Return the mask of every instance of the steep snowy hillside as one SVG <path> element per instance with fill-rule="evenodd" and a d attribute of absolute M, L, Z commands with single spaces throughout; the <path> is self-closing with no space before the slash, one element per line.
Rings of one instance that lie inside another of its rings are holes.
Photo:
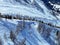
<path fill-rule="evenodd" d="M 0 35 L 1 37 L 0 37 L 0 43 L 1 45 L 53 45 L 53 44 L 56 45 L 57 43 L 55 38 L 56 38 L 56 32 L 57 30 L 60 30 L 54 27 L 51 27 L 51 26 L 42 23 L 39 23 L 35 21 L 29 21 L 29 20 L 25 20 L 24 22 L 23 20 L 15 20 L 15 19 L 10 20 L 10 19 L 2 19 L 0 20 L 0 26 L 2 26 L 0 27 Z M 45 32 L 48 31 L 48 33 Z M 40 28 L 37 27 L 40 27 Z M 49 34 L 51 34 L 49 35 Z M 39 25 L 39 26 L 38 26 Z M 41 29 L 40 28 L 41 28 Z"/>
<path fill-rule="evenodd" d="M 25 24 L 23 29 L 18 27 L 23 27 L 21 25 L 17 27 L 16 23 L 17 24 L 17 22 L 19 22 L 19 24 L 22 24 L 22 21 L 16 20 L 14 21 L 14 20 L 6 20 L 6 19 L 3 19 L 0 21 L 0 25 L 1 27 L 0 27 L 0 33 L 1 35 L 0 35 L 1 37 L 0 37 L 0 43 L 1 45 L 19 45 L 20 44 L 20 45 L 51 45 L 43 37 L 41 37 L 41 35 L 38 33 L 38 31 L 37 31 L 37 25 L 39 24 L 37 22 L 33 22 L 33 21 L 25 21 Z M 17 28 L 19 28 L 18 31 Z M 13 33 L 11 31 L 13 31 Z M 14 35 L 16 35 L 15 37 Z M 14 39 L 14 41 L 12 39 Z M 3 42 L 1 43 L 1 41 Z M 16 22 L 14 23 L 14 22 Z M 15 34 L 13 35 L 13 34 Z M 5 43 L 3 44 L 3 43 Z M 13 21 L 13 22 L 12 21 Z M 21 30 L 20 30 L 21 29 Z M 12 34 L 12 35 L 11 34 Z M 11 37 L 12 36 L 12 37 Z M 14 36 L 14 37 L 13 36 Z M 24 43 L 25 43 L 25 44 Z"/>

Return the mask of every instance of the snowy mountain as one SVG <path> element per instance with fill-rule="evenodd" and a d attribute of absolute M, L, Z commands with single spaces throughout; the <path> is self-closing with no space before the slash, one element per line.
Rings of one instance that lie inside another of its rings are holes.
<path fill-rule="evenodd" d="M 0 45 L 59 45 L 60 43 L 60 39 L 59 41 L 60 37 L 59 38 L 60 34 L 60 31 L 59 33 L 60 29 L 60 20 L 59 16 L 60 16 L 59 12 L 57 12 L 56 8 L 57 10 L 56 6 L 57 7 L 56 5 L 58 5 L 54 3 L 57 3 L 53 1 L 55 0 L 51 1 L 53 0 L 48 1 L 50 0 L 0 0 L 0 14 L 1 12 L 0 17 Z M 13 19 L 9 19 L 8 15 L 9 16 L 13 17 L 11 18 Z M 20 18 L 22 19 L 19 19 Z"/>

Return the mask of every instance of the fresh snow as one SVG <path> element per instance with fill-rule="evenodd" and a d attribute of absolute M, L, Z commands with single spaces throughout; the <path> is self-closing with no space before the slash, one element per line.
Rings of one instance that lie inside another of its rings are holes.
<path fill-rule="evenodd" d="M 60 20 L 58 20 L 51 14 L 49 9 L 47 9 L 47 8 L 41 0 L 31 0 L 31 2 L 27 0 L 30 4 L 28 4 L 26 3 L 27 5 L 24 5 L 25 4 L 23 0 L 20 0 L 21 2 L 23 2 L 22 4 L 18 2 L 16 2 L 15 0 L 0 0 L 0 13 L 2 13 L 3 16 L 4 14 L 9 14 L 10 15 L 16 16 L 18 14 L 18 15 L 22 15 L 22 16 L 39 17 L 39 18 L 35 18 L 39 20 L 42 20 L 43 22 L 48 24 L 48 23 L 50 23 L 53 25 L 60 27 Z M 51 40 L 48 39 L 45 39 L 45 37 L 43 36 L 42 35 L 45 35 L 44 33 L 41 35 L 38 31 L 37 27 L 38 28 L 39 23 L 35 21 L 24 20 L 25 26 L 21 31 L 19 31 L 18 35 L 16 36 L 16 39 L 17 40 L 16 43 L 18 43 L 18 42 L 22 42 L 22 40 L 26 39 L 25 42 L 26 45 L 51 45 L 51 43 L 50 42 L 52 42 L 53 44 L 52 45 L 54 45 L 56 42 L 55 42 L 55 39 L 54 39 L 56 35 L 55 34 L 53 31 L 51 32 L 50 38 Z M 4 19 L 4 18 L 2 18 L 0 19 L 0 37 L 1 39 L 0 40 L 2 40 L 3 43 L 3 45 L 14 45 L 14 42 L 10 39 L 10 31 L 13 31 L 16 34 L 15 32 L 17 27 L 18 23 L 21 23 L 22 24 L 23 20 L 13 19 L 10 20 L 10 19 Z M 46 29 L 49 28 L 50 26 L 47 25 L 43 25 L 43 27 L 45 26 L 44 30 L 46 28 Z M 36 7 L 36 5 L 33 4 L 36 3 L 39 5 L 39 7 Z M 52 30 L 55 29 L 55 27 L 52 27 Z M 42 10 L 39 10 L 41 8 L 43 9 L 43 11 Z M 21 27 L 18 27 L 21 28 Z M 34 2 L 34 1 L 36 1 Z M 52 34 L 54 34 L 52 35 Z M 6 38 L 8 38 L 6 39 Z M 49 42 L 49 41 L 51 41 Z M 23 3 L 24 3 L 24 4 Z M 57 30 L 57 29 L 56 29 Z M 55 30 L 54 30 L 55 31 Z M 52 41 L 53 41 L 53 42 Z M 53 43 L 54 42 L 54 43 Z"/>

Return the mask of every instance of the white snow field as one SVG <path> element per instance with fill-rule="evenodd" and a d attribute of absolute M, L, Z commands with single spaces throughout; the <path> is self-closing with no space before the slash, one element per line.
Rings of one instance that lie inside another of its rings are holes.
<path fill-rule="evenodd" d="M 43 19 L 44 22 L 46 23 L 52 23 L 53 25 L 56 25 L 56 26 L 60 27 L 60 23 L 59 22 L 60 22 L 60 20 L 58 20 L 53 16 L 53 14 L 50 13 L 50 10 L 46 8 L 46 6 L 44 4 L 41 0 L 34 0 L 32 4 L 26 4 L 26 2 L 24 3 L 24 0 L 19 0 L 19 1 L 18 0 L 16 1 L 16 0 L 0 0 L 0 11 L 2 14 L 16 15 L 16 14 L 23 15 L 23 16 L 40 17 L 41 19 Z M 44 20 L 44 19 L 47 19 L 47 20 Z M 59 16 L 57 16 L 59 18 Z M 27 1 L 29 1 L 27 0 Z M 21 1 L 19 2 L 19 1 Z"/>

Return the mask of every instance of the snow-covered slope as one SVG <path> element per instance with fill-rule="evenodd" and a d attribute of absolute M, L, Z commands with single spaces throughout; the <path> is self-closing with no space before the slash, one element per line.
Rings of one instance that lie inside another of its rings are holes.
<path fill-rule="evenodd" d="M 16 20 L 12 19 L 13 20 L 5 19 L 0 19 L 0 29 L 1 31 L 0 32 L 1 36 L 0 34 L 1 38 L 0 41 L 1 39 L 0 44 L 1 42 L 5 43 L 0 45 L 24 45 L 25 42 L 25 45 L 51 45 L 55 44 L 55 37 L 54 39 L 55 35 L 55 32 L 52 31 L 55 31 L 55 27 L 53 30 L 53 27 L 51 28 L 52 32 L 50 33 L 52 33 L 48 39 L 46 39 L 45 34 L 46 33 L 41 34 L 39 33 L 37 27 L 39 23 L 34 21 L 26 21 L 25 20 L 24 25 L 25 26 L 21 25 L 23 23 L 23 19 L 22 21 L 17 19 Z M 36 17 L 40 17 L 35 19 L 37 19 L 42 21 L 46 23 L 51 23 L 52 25 L 60 27 L 60 22 L 59 24 L 60 20 L 57 20 L 55 16 L 53 16 L 53 14 L 49 11 L 51 10 L 47 9 L 43 2 L 40 0 L 0 0 L 0 13 L 4 14 L 2 15 L 7 14 L 16 16 L 17 14 L 20 15 L 25 16 Z M 49 27 L 51 27 L 45 24 L 44 23 L 42 27 L 46 26 L 44 27 L 46 28 L 43 28 L 46 32 L 48 29 L 47 28 Z M 22 29 L 23 30 L 20 29 L 21 27 Z"/>
<path fill-rule="evenodd" d="M 42 2 L 41 3 L 37 1 L 37 2 L 35 1 L 34 3 L 38 3 L 34 5 L 32 4 L 32 6 L 29 7 L 25 6 L 25 5 L 19 4 L 19 5 L 16 5 L 16 3 L 14 1 L 4 1 L 4 0 L 3 1 L 0 1 L 0 11 L 1 11 L 1 13 L 8 13 L 8 14 L 21 14 L 21 15 L 36 16 L 40 17 L 40 14 L 43 17 L 44 16 L 46 18 L 46 16 L 44 14 L 46 14 L 48 18 L 49 17 L 47 14 L 49 13 L 48 10 L 46 8 L 43 4 L 41 4 Z M 39 11 L 35 7 L 37 7 L 39 9 L 41 6 L 42 10 Z M 50 15 L 51 18 L 54 18 L 53 16 Z M 34 8 L 31 7 L 35 6 Z M 43 9 L 44 13 L 42 12 Z M 37 7 L 37 4 L 39 7 Z M 13 3 L 15 3 L 14 5 Z M 16 11 L 18 11 L 16 12 Z M 28 13 L 26 14 L 26 13 Z M 29 15 L 29 14 L 31 14 Z M 13 3 L 12 2 L 13 2 Z M 39 4 L 40 3 L 40 4 Z M 29 4 L 30 5 L 30 4 Z M 36 6 L 35 5 L 36 5 Z M 47 12 L 48 12 L 48 13 Z"/>
<path fill-rule="evenodd" d="M 28 0 L 0 0 L 0 11 L 3 14 L 15 15 L 18 14 L 18 15 L 23 15 L 23 16 L 40 17 L 42 19 L 44 18 L 44 19 L 50 20 L 48 21 L 49 23 L 53 21 L 55 25 L 57 25 L 58 27 L 60 27 L 60 23 L 57 22 L 60 22 L 59 20 L 57 20 L 55 16 L 53 16 L 53 14 L 50 13 L 50 10 L 46 8 L 46 6 L 44 4 L 41 0 L 32 0 L 32 1 L 28 1 Z M 27 3 L 27 2 L 29 2 Z M 31 3 L 31 4 L 30 4 Z M 56 21 L 55 20 L 56 20 Z M 45 21 L 46 22 L 46 21 Z M 55 22 L 54 21 L 55 21 Z M 58 23 L 58 24 L 57 23 Z"/>
<path fill-rule="evenodd" d="M 3 19 L 0 21 L 0 26 L 2 26 L 0 27 L 0 35 L 1 37 L 0 37 L 0 41 L 2 41 L 2 45 L 13 45 L 15 44 L 18 45 L 19 41 L 21 41 L 25 39 L 26 39 L 25 42 L 26 45 L 51 45 L 39 34 L 37 30 L 37 25 L 39 24 L 37 22 L 33 22 L 33 21 L 25 21 L 25 28 L 20 31 L 19 31 L 18 35 L 16 35 L 16 40 L 15 41 L 18 41 L 14 43 L 11 39 L 10 37 L 10 33 L 12 29 L 13 32 L 16 30 L 14 27 L 16 27 L 16 25 L 18 21 L 19 23 L 21 23 L 21 21 L 17 20 L 16 21 L 13 20 L 5 20 L 5 19 Z M 13 22 L 15 22 L 14 24 Z M 3 43 L 5 43 L 3 44 Z M 22 44 L 20 43 L 20 44 Z M 13 22 L 12 21 L 13 21 Z M 15 33 L 16 34 L 16 33 Z M 1 42 L 0 42 L 1 43 Z M 24 45 L 24 44 L 23 44 Z"/>

